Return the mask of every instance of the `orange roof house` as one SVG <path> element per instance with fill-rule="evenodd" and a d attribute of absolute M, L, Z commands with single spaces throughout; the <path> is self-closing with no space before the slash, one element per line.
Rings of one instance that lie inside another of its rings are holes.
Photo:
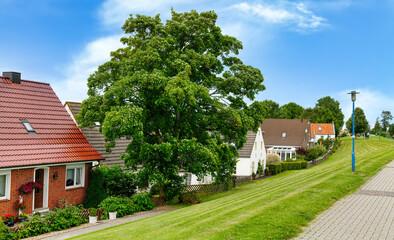
<path fill-rule="evenodd" d="M 335 138 L 335 129 L 334 122 L 330 124 L 322 123 L 312 123 L 310 124 L 311 132 L 311 141 L 313 141 L 315 143 L 320 139 Z"/>
<path fill-rule="evenodd" d="M 14 207 L 17 200 L 22 197 L 28 207 L 22 212 L 27 213 L 47 211 L 57 206 L 58 199 L 65 198 L 72 204 L 78 204 L 84 202 L 88 180 L 88 173 L 93 162 L 105 159 L 89 143 L 67 112 L 49 84 L 25 80 L 21 80 L 21 74 L 14 72 L 5 72 L 0 79 L 0 217 L 9 214 L 18 214 Z M 30 182 L 38 182 L 41 188 L 25 193 L 20 191 L 21 186 Z"/>

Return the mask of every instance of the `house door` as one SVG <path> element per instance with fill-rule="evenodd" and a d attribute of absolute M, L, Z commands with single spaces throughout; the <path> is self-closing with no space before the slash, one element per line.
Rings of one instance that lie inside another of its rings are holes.
<path fill-rule="evenodd" d="M 44 190 L 43 186 L 41 189 L 35 189 L 34 205 L 34 209 L 43 208 L 43 188 Z M 44 184 L 44 169 L 37 169 L 35 172 L 35 182 L 37 182 L 41 184 L 42 187 Z"/>

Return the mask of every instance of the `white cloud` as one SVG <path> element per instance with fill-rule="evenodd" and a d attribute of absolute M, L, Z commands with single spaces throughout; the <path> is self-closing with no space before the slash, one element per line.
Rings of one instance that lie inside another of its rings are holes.
<path fill-rule="evenodd" d="M 263 19 L 267 22 L 277 24 L 285 24 L 289 26 L 294 26 L 294 29 L 298 31 L 307 31 L 316 30 L 328 24 L 324 18 L 317 16 L 311 11 L 307 7 L 304 3 L 295 3 L 287 1 L 280 1 L 275 4 L 257 3 L 251 4 L 245 2 L 233 5 L 229 8 L 236 9 L 242 12 L 250 15 L 259 17 Z"/>
<path fill-rule="evenodd" d="M 105 25 L 119 24 L 123 24 L 125 20 L 129 17 L 130 13 L 152 12 L 157 13 L 163 11 L 165 8 L 167 11 L 175 4 L 189 2 L 185 0 L 165 1 L 167 0 L 147 0 L 143 1 L 139 0 L 106 0 L 102 5 L 99 11 L 99 16 L 101 17 L 102 21 Z"/>
<path fill-rule="evenodd" d="M 358 89 L 357 91 L 361 93 L 357 95 L 355 107 L 359 107 L 363 109 L 367 119 L 370 125 L 374 125 L 377 117 L 381 117 L 380 116 L 383 110 L 387 110 L 394 114 L 394 99 L 378 91 L 367 89 Z M 349 91 L 344 91 L 336 94 L 337 98 L 340 103 L 343 112 L 345 116 L 345 122 L 348 120 L 352 113 L 352 102 L 349 94 L 346 94 L 352 90 L 347 90 Z"/>
<path fill-rule="evenodd" d="M 74 58 L 74 59 L 65 70 L 66 79 L 59 83 L 52 84 L 59 97 L 63 101 L 81 101 L 87 98 L 87 78 L 97 70 L 98 66 L 110 60 L 110 52 L 122 47 L 123 46 L 120 42 L 121 35 L 114 35 L 111 36 L 100 38 L 87 44 L 82 52 Z"/>

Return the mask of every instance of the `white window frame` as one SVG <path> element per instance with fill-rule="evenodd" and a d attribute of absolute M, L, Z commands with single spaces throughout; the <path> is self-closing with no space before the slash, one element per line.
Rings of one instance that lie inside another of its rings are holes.
<path fill-rule="evenodd" d="M 192 174 L 190 173 L 185 173 L 186 178 L 185 179 L 185 185 L 191 185 L 192 179 Z"/>
<path fill-rule="evenodd" d="M 0 200 L 10 200 L 11 181 L 11 170 L 0 170 L 0 175 L 4 175 L 6 176 L 5 191 L 5 195 L 4 197 L 0 197 Z"/>
<path fill-rule="evenodd" d="M 84 185 L 85 181 L 85 166 L 84 164 L 80 164 L 78 165 L 66 165 L 65 180 L 65 188 L 68 189 L 83 187 L 86 185 Z M 70 186 L 67 186 L 67 170 L 69 170 L 70 169 L 74 169 L 74 185 Z M 77 168 L 81 168 L 81 183 L 79 185 L 75 185 L 76 173 L 77 172 L 76 170 Z"/>

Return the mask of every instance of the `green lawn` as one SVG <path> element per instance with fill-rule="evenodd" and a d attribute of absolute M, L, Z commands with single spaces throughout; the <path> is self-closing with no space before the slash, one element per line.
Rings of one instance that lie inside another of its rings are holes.
<path fill-rule="evenodd" d="M 231 191 L 214 195 L 207 197 L 203 203 L 160 215 L 81 236 L 75 239 L 230 239 L 289 239 L 299 234 L 306 225 L 320 213 L 331 206 L 336 201 L 346 195 L 351 194 L 385 165 L 394 159 L 394 141 L 387 139 L 377 140 L 376 136 L 368 140 L 362 139 L 356 139 L 356 174 L 351 174 L 351 138 L 346 138 L 342 150 L 336 153 L 324 162 L 309 169 L 285 172 L 273 177 L 247 184 Z"/>

